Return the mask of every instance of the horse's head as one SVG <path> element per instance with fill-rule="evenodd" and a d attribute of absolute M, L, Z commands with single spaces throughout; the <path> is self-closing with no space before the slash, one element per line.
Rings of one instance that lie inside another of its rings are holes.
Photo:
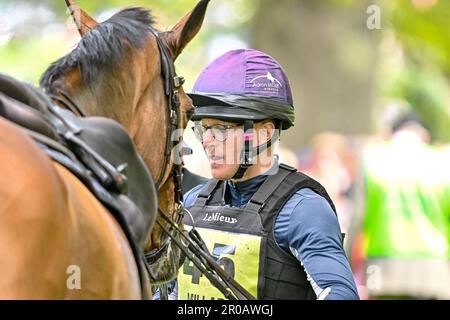
<path fill-rule="evenodd" d="M 82 38 L 74 50 L 66 56 L 52 64 L 41 79 L 41 86 L 52 95 L 57 97 L 61 106 L 70 108 L 82 115 L 109 117 L 121 123 L 133 139 L 141 156 L 148 167 L 157 186 L 159 208 L 174 220 L 176 216 L 175 185 L 172 173 L 174 156 L 173 147 L 179 142 L 173 142 L 171 135 L 179 129 L 184 129 L 188 121 L 188 115 L 193 109 L 192 103 L 181 87 L 176 84 L 168 85 L 175 75 L 173 69 L 173 63 L 185 47 L 193 38 L 201 27 L 209 0 L 201 0 L 171 31 L 161 32 L 154 29 L 149 11 L 139 8 L 131 8 L 121 11 L 103 23 L 98 23 L 86 13 L 73 5 L 73 1 L 66 0 L 74 17 Z M 152 276 L 156 281 L 163 281 L 175 276 L 181 260 L 179 249 L 165 250 L 155 267 Z M 146 251 L 154 251 L 163 246 L 167 238 L 157 223 L 148 238 Z M 164 225 L 165 221 L 158 216 L 158 221 Z M 173 103 L 178 100 L 179 104 Z"/>

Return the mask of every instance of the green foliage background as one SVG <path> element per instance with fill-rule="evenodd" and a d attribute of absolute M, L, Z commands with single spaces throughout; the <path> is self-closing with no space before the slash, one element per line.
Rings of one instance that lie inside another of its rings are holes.
<path fill-rule="evenodd" d="M 394 99 L 407 101 L 425 120 L 432 129 L 434 137 L 439 141 L 446 142 L 450 141 L 450 92 L 449 88 L 450 70 L 450 0 L 380 0 L 374 2 L 381 7 L 382 29 L 380 33 L 379 63 L 376 76 L 378 85 L 374 99 L 381 102 Z M 40 76 L 50 63 L 68 52 L 78 42 L 75 36 L 72 41 L 67 41 L 68 34 L 47 31 L 42 24 L 33 25 L 33 19 L 28 19 L 25 26 L 30 32 L 15 32 L 10 40 L 0 46 L 0 72 L 7 73 L 26 81 L 37 83 Z M 251 45 L 252 41 L 252 18 L 258 13 L 260 0 L 212 0 L 204 27 L 197 38 L 189 45 L 177 62 L 178 71 L 187 78 L 186 90 L 190 89 L 196 77 L 207 62 L 207 47 L 213 37 L 222 34 L 235 34 Z M 197 3 L 197 0 L 108 0 L 102 1 L 78 0 L 79 6 L 96 17 L 107 9 L 140 6 L 151 8 L 160 30 L 167 30 Z M 20 6 L 27 8 L 45 7 L 54 14 L 52 24 L 67 28 L 69 16 L 63 0 L 30 0 L 24 1 L 0 0 L 0 18 L 2 14 L 8 14 L 8 9 Z M 338 9 L 351 9 L 357 2 L 353 0 L 321 0 L 320 5 Z M 281 0 L 278 5 L 287 5 L 294 1 L 314 2 L 319 0 Z M 296 33 L 291 31 L 290 41 L 295 41 Z M 4 29 L 0 20 L 0 38 Z"/>
<path fill-rule="evenodd" d="M 441 0 L 437 1 L 430 0 L 415 1 L 424 4 L 423 9 L 414 5 L 414 1 L 408 0 L 383 1 L 388 18 L 386 29 L 384 33 L 385 38 L 395 38 L 397 42 L 397 54 L 402 57 L 393 64 L 392 51 L 380 57 L 382 64 L 379 76 L 379 96 L 384 97 L 403 99 L 416 109 L 417 113 L 421 116 L 430 128 L 435 139 L 442 142 L 450 140 L 450 86 L 450 1 Z"/>
<path fill-rule="evenodd" d="M 24 6 L 29 8 L 38 7 L 44 7 L 54 13 L 54 19 L 53 23 L 65 29 L 65 33 L 61 32 L 55 33 L 35 29 L 43 27 L 39 25 L 33 26 L 33 19 L 28 20 L 29 25 L 23 25 L 24 29 L 34 29 L 31 33 L 25 33 L 18 32 L 4 45 L 0 45 L 0 71 L 17 77 L 22 80 L 37 84 L 40 76 L 46 69 L 50 63 L 66 54 L 77 42 L 79 38 L 74 30 L 69 30 L 74 27 L 64 0 L 28 0 L 24 1 L 0 0 L 0 14 L 8 14 L 8 10 L 12 7 Z M 251 17 L 248 13 L 255 11 L 257 0 L 235 0 L 227 4 L 223 1 L 216 1 L 218 5 L 226 5 L 229 12 L 234 14 L 224 18 L 229 22 L 220 24 L 214 23 L 214 17 L 205 19 L 204 27 L 199 34 L 190 44 L 177 62 L 178 71 L 187 78 L 187 88 L 191 87 L 201 68 L 205 66 L 206 56 L 205 44 L 215 35 L 222 33 L 234 33 L 239 34 L 248 24 Z M 150 9 L 156 21 L 156 26 L 160 31 L 168 30 L 173 26 L 188 12 L 195 6 L 198 0 L 107 0 L 101 1 L 79 0 L 75 2 L 93 17 L 98 18 L 101 13 L 108 10 L 116 10 L 128 7 L 141 6 Z M 67 41 L 69 31 L 73 40 Z M 2 31 L 0 21 L 0 37 Z"/>

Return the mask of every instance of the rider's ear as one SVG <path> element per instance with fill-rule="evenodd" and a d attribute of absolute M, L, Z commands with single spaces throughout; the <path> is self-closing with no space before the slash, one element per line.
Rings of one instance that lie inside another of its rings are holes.
<path fill-rule="evenodd" d="M 172 56 L 173 60 L 175 60 L 183 50 L 188 43 L 193 39 L 200 29 L 202 25 L 205 15 L 208 4 L 210 0 L 201 0 L 194 9 L 181 19 L 170 31 L 161 33 L 161 37 L 165 42 Z"/>
<path fill-rule="evenodd" d="M 97 22 L 83 10 L 77 6 L 73 0 L 65 0 L 67 5 L 76 25 L 81 36 L 82 36 L 89 31 L 97 26 Z"/>
<path fill-rule="evenodd" d="M 263 141 L 266 142 L 270 140 L 274 137 L 275 131 L 275 127 L 276 129 L 275 123 L 271 120 L 267 121 L 265 121 L 261 123 L 261 129 L 263 130 L 258 130 L 261 135 L 263 135 L 259 138 Z"/>

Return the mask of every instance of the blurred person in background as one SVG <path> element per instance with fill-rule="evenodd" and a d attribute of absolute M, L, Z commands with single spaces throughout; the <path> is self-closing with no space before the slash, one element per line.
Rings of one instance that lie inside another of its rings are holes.
<path fill-rule="evenodd" d="M 363 181 L 361 185 L 362 195 L 359 202 L 363 208 L 352 219 L 352 262 L 354 271 L 361 277 L 361 281 L 365 286 L 366 293 L 360 292 L 362 297 L 381 299 L 385 298 L 412 299 L 450 299 L 450 174 L 448 157 L 445 153 L 430 145 L 431 138 L 429 130 L 417 116 L 409 109 L 405 109 L 392 123 L 390 140 L 367 144 L 362 156 Z"/>
<path fill-rule="evenodd" d="M 348 226 L 353 206 L 353 197 L 354 181 L 357 170 L 357 157 L 352 147 L 351 141 L 342 134 L 335 132 L 323 132 L 314 136 L 309 143 L 309 153 L 299 166 L 299 170 L 315 179 L 325 187 L 329 194 L 335 205 L 341 229 L 345 234 L 348 230 Z"/>

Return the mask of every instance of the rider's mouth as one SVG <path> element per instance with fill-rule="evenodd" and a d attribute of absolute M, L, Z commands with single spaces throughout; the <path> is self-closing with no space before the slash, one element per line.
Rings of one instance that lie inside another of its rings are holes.
<path fill-rule="evenodd" d="M 214 156 L 210 156 L 208 157 L 210 164 L 214 165 L 215 164 L 223 164 L 224 162 L 224 158 L 222 157 Z"/>

